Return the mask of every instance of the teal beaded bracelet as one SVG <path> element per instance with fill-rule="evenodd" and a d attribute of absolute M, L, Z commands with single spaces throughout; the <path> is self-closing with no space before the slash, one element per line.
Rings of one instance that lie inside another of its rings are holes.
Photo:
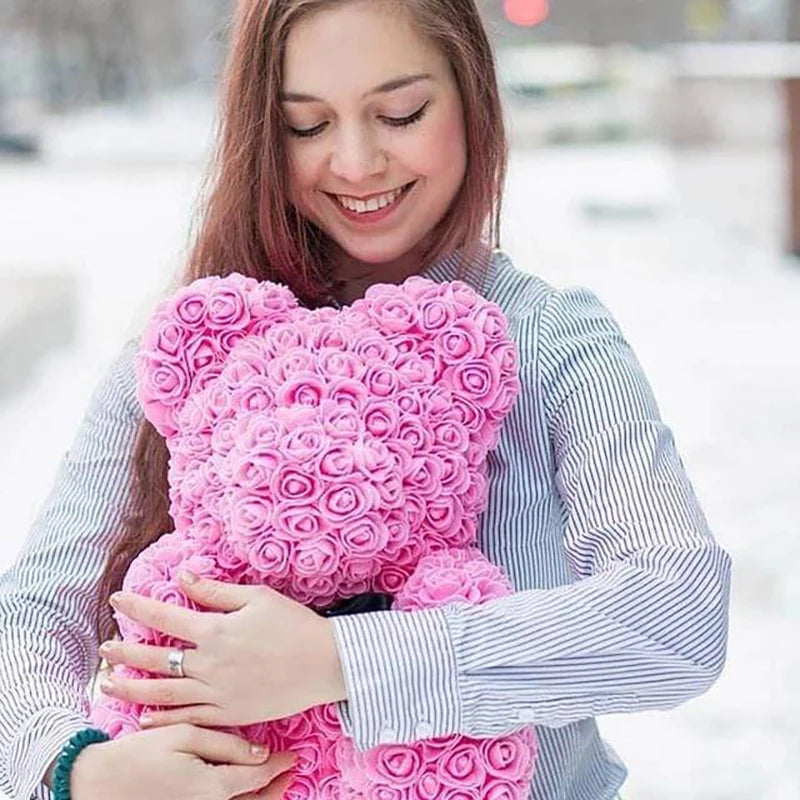
<path fill-rule="evenodd" d="M 53 774 L 52 795 L 54 800 L 71 800 L 70 785 L 70 778 L 71 770 L 75 760 L 85 746 L 90 744 L 109 740 L 110 736 L 102 730 L 94 728 L 85 728 L 72 736 L 62 750 L 56 763 Z"/>

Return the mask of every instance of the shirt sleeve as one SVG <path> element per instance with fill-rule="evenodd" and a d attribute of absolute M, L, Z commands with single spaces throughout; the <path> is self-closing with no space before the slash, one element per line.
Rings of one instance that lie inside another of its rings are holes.
<path fill-rule="evenodd" d="M 54 485 L 40 510 L 14 564 L 0 576 L 0 791 L 14 800 L 48 797 L 49 791 L 42 781 L 48 766 L 72 734 L 90 725 L 88 686 L 96 662 L 98 645 L 93 629 L 97 608 L 95 595 L 108 552 L 118 532 L 129 495 L 131 457 L 141 414 L 136 401 L 132 362 L 136 339 L 128 342 L 95 389 L 74 440 L 58 465 Z"/>
<path fill-rule="evenodd" d="M 348 694 L 336 707 L 344 730 L 360 751 L 387 742 L 407 743 L 422 738 L 459 733 L 479 738 L 505 735 L 528 723 L 557 727 L 600 714 L 671 708 L 705 691 L 722 672 L 727 645 L 730 557 L 714 540 L 640 364 L 611 314 L 589 289 L 578 287 L 552 291 L 533 322 L 532 364 L 521 363 L 524 385 L 541 396 L 563 526 L 563 544 L 575 582 L 554 588 L 525 590 L 478 606 L 455 604 L 419 612 L 381 612 L 332 618 Z"/>

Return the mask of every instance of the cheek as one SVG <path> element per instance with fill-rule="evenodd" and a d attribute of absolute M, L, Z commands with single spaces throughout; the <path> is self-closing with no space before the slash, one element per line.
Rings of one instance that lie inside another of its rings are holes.
<path fill-rule="evenodd" d="M 463 173 L 465 161 L 465 148 L 463 123 L 459 114 L 452 112 L 443 116 L 432 126 L 424 140 L 420 149 L 420 167 L 424 162 L 426 175 L 434 176 L 456 176 Z"/>

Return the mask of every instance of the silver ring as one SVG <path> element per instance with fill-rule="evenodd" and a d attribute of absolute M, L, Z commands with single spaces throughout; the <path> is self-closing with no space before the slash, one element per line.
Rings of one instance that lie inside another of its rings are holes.
<path fill-rule="evenodd" d="M 169 672 L 171 676 L 183 678 L 185 676 L 183 668 L 183 663 L 185 652 L 183 649 L 176 648 L 169 651 L 168 654 L 168 660 Z"/>

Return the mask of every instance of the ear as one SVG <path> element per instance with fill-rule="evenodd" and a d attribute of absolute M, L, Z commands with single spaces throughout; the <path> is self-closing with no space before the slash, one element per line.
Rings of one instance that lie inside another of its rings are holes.
<path fill-rule="evenodd" d="M 225 277 L 213 276 L 199 279 L 175 292 L 171 297 L 159 304 L 143 333 L 139 352 L 134 359 L 138 397 L 147 418 L 164 437 L 177 434 L 176 417 L 189 396 L 201 389 L 220 373 L 229 353 L 236 343 L 249 335 L 259 334 L 275 323 L 285 321 L 299 302 L 286 286 L 233 273 Z"/>

